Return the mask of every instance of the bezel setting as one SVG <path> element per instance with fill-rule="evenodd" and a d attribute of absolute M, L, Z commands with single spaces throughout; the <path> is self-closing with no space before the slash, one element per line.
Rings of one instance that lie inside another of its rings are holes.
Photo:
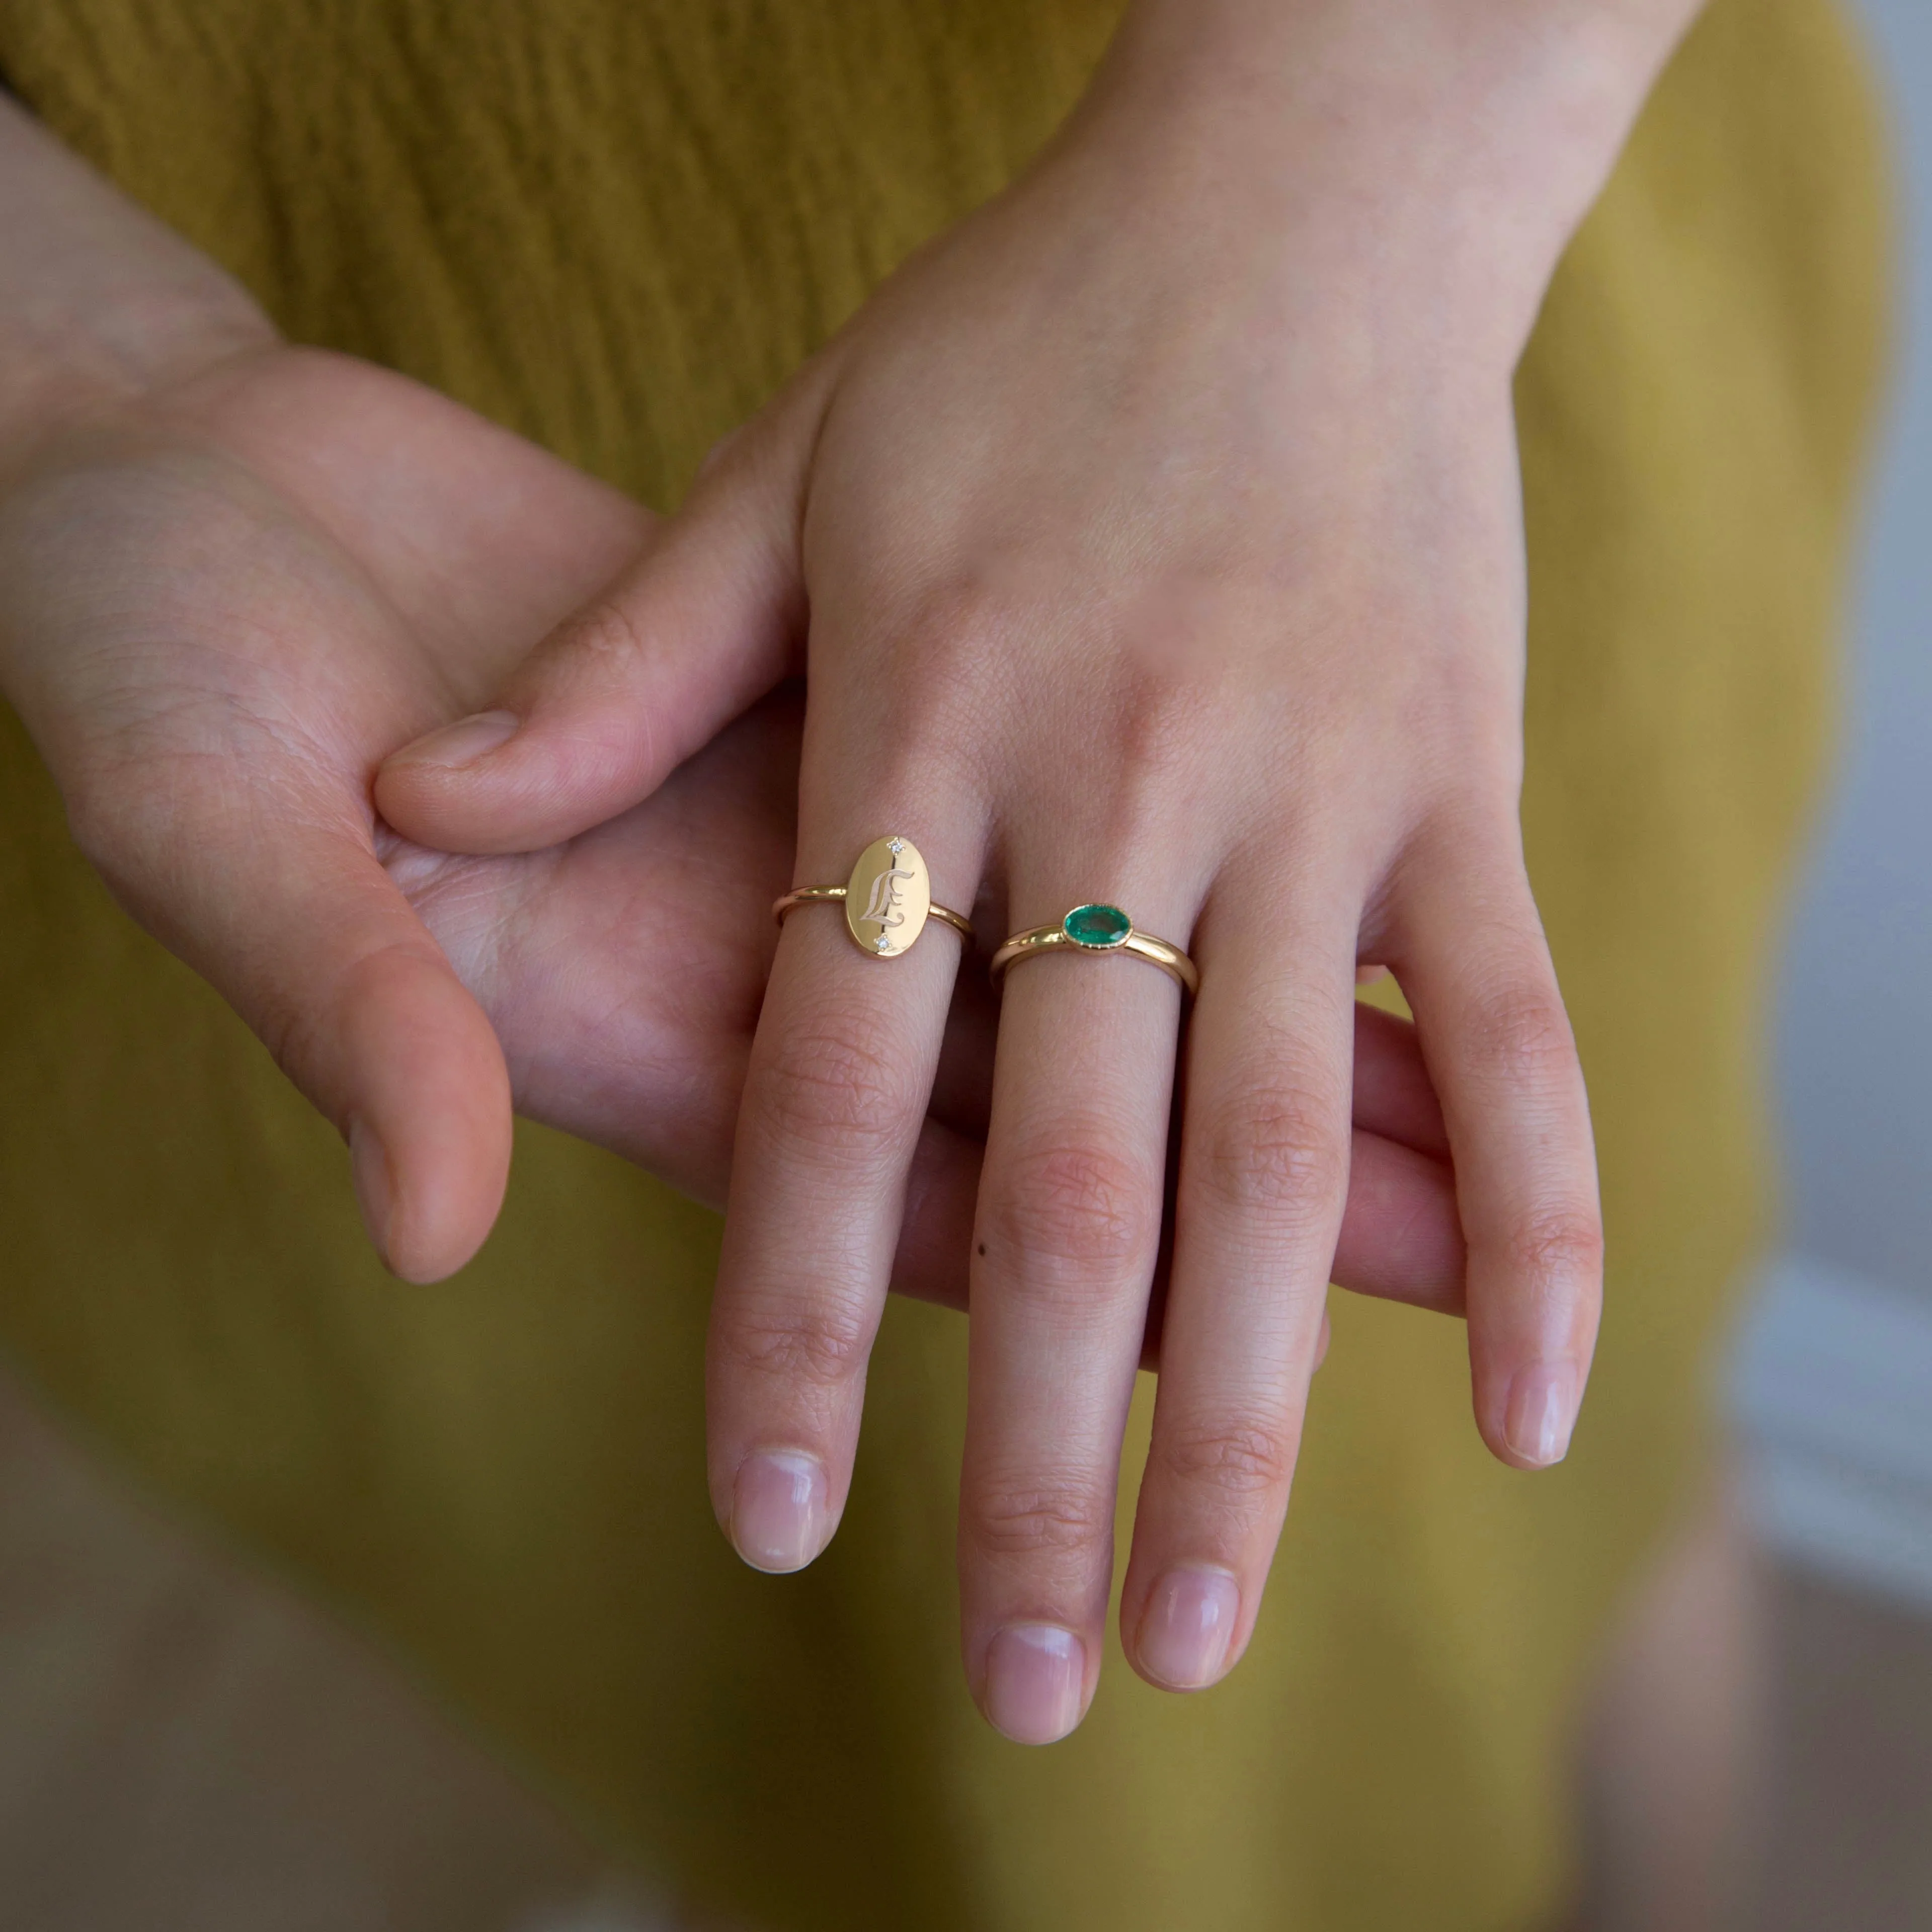
<path fill-rule="evenodd" d="M 1132 921 L 1121 908 L 1104 902 L 1090 902 L 1072 908 L 1060 922 L 1062 932 L 1069 941 L 1088 950 L 1114 950 L 1124 944 L 1134 931 Z"/>

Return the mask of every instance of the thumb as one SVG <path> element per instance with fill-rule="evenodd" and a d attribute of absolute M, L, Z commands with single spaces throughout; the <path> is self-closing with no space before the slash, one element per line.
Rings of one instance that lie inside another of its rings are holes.
<path fill-rule="evenodd" d="M 659 528 L 645 554 L 605 591 L 546 638 L 516 671 L 489 709 L 449 724 L 395 753 L 377 775 L 375 800 L 385 820 L 406 837 L 435 850 L 484 854 L 538 850 L 561 842 L 632 807 L 784 676 L 804 618 L 798 563 L 796 470 L 783 437 L 754 430 L 734 440 L 724 460 L 701 477 L 684 510 Z"/>
<path fill-rule="evenodd" d="M 488 1019 L 398 896 L 376 922 L 397 928 L 386 940 L 369 934 L 363 946 L 320 966 L 306 993 L 315 1016 L 278 1054 L 286 1072 L 343 1132 L 350 1148 L 356 1195 L 370 1237 L 387 1266 L 405 1280 L 440 1280 L 469 1261 L 488 1235 L 502 1204 L 511 1157 L 512 1096 L 504 1058 Z"/>
<path fill-rule="evenodd" d="M 138 832 L 82 840 L 117 898 L 142 924 L 216 988 L 350 1145 L 356 1192 L 370 1238 L 389 1268 L 413 1282 L 440 1280 L 466 1262 L 488 1234 L 502 1202 L 512 1150 L 511 1090 L 503 1056 L 489 1022 L 352 822 L 321 800 L 309 811 L 227 812 L 187 814 L 186 823 L 143 825 Z"/>

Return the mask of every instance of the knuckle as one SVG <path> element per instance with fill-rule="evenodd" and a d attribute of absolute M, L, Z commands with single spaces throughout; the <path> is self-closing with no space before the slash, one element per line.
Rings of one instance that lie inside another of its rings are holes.
<path fill-rule="evenodd" d="M 1225 742 L 1225 734 L 1216 728 L 1226 722 L 1210 691 L 1201 690 L 1200 680 L 1177 668 L 1160 670 L 1142 668 L 1128 680 L 1120 698 L 1114 726 L 1120 766 L 1123 770 L 1162 790 L 1175 775 L 1196 770 L 1217 742 Z"/>
<path fill-rule="evenodd" d="M 1112 1498 L 1100 1488 L 1071 1480 L 995 1486 L 976 1496 L 966 1517 L 968 1533 L 976 1552 L 988 1557 L 1026 1558 L 1087 1553 L 1103 1542 L 1110 1544 L 1114 1527 Z"/>
<path fill-rule="evenodd" d="M 614 591 L 601 596 L 580 610 L 560 630 L 538 662 L 551 664 L 566 661 L 578 674 L 588 674 L 594 681 L 603 674 L 614 680 L 627 680 L 650 658 L 651 640 L 623 595 Z"/>
<path fill-rule="evenodd" d="M 1219 1112 L 1203 1132 L 1197 1176 L 1214 1202 L 1240 1212 L 1278 1216 L 1316 1214 L 1338 1196 L 1346 1181 L 1346 1128 L 1336 1107 L 1324 1097 L 1307 1089 L 1277 1087 L 1256 1089 Z"/>
<path fill-rule="evenodd" d="M 902 1133 L 916 1102 L 904 1069 L 905 1057 L 895 1052 L 882 1024 L 854 1013 L 789 1031 L 780 1040 L 766 1070 L 763 1097 L 766 1117 L 783 1136 L 822 1152 L 866 1158 L 880 1154 Z"/>
<path fill-rule="evenodd" d="M 943 660 L 920 669 L 922 690 L 918 710 L 895 732 L 879 734 L 896 741 L 882 758 L 873 754 L 872 760 L 880 790 L 885 795 L 964 800 L 976 795 L 992 784 L 998 728 L 983 673 L 977 666 Z"/>
<path fill-rule="evenodd" d="M 740 1310 L 721 1331 L 727 1357 L 731 1366 L 781 1382 L 832 1388 L 848 1383 L 862 1372 L 870 1352 L 873 1324 L 866 1311 L 842 1301 L 796 1303 L 776 1309 Z"/>
<path fill-rule="evenodd" d="M 1524 1216 L 1509 1229 L 1505 1244 L 1505 1256 L 1514 1272 L 1537 1282 L 1568 1281 L 1593 1277 L 1602 1268 L 1604 1245 L 1600 1216 L 1593 1210 L 1580 1206 L 1565 1205 L 1550 1208 Z"/>
<path fill-rule="evenodd" d="M 1286 1489 L 1292 1475 L 1296 1454 L 1293 1433 L 1284 1423 L 1263 1417 L 1235 1415 L 1175 1425 L 1162 1433 L 1156 1452 L 1161 1469 L 1192 1488 L 1207 1490 L 1234 1498 L 1270 1495 Z"/>
<path fill-rule="evenodd" d="M 1574 1038 L 1566 1011 L 1553 987 L 1515 977 L 1504 984 L 1486 988 L 1474 998 L 1467 1017 L 1466 1030 L 1470 1052 L 1490 1076 L 1513 1085 L 1524 1083 L 1541 1084 L 1568 1074 L 1576 1064 Z"/>
<path fill-rule="evenodd" d="M 897 618 L 898 626 L 932 640 L 942 660 L 958 664 L 1000 658 L 1023 646 L 1031 632 L 1028 604 L 996 566 L 983 566 L 979 571 L 955 567 L 921 584 Z"/>
<path fill-rule="evenodd" d="M 1150 1259 L 1158 1236 L 1155 1184 L 1137 1161 L 1103 1144 L 1063 1139 L 1025 1150 L 1008 1167 L 988 1211 L 987 1232 L 1008 1256 L 1102 1272 L 1108 1281 Z"/>

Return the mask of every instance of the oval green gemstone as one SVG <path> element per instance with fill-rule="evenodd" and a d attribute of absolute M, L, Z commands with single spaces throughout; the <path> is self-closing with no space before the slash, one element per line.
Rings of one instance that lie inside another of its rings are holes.
<path fill-rule="evenodd" d="M 1118 907 L 1096 903 L 1078 906 L 1066 914 L 1060 925 L 1067 938 L 1084 947 L 1102 949 L 1116 947 L 1124 943 L 1132 932 L 1132 921 Z"/>

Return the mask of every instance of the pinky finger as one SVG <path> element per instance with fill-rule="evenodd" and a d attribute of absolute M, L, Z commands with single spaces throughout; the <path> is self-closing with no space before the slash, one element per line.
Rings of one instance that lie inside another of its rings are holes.
<path fill-rule="evenodd" d="M 1476 1419 L 1486 1442 L 1500 1458 L 1522 1468 L 1547 1466 L 1566 1454 L 1592 1355 L 1601 1305 L 1603 1238 L 1592 1135 L 1580 1058 L 1512 826 L 1506 835 L 1444 839 L 1410 867 L 1396 919 L 1401 956 L 1395 968 L 1415 1016 L 1426 1068 L 1443 1106 L 1467 1250 L 1466 1298 Z"/>

